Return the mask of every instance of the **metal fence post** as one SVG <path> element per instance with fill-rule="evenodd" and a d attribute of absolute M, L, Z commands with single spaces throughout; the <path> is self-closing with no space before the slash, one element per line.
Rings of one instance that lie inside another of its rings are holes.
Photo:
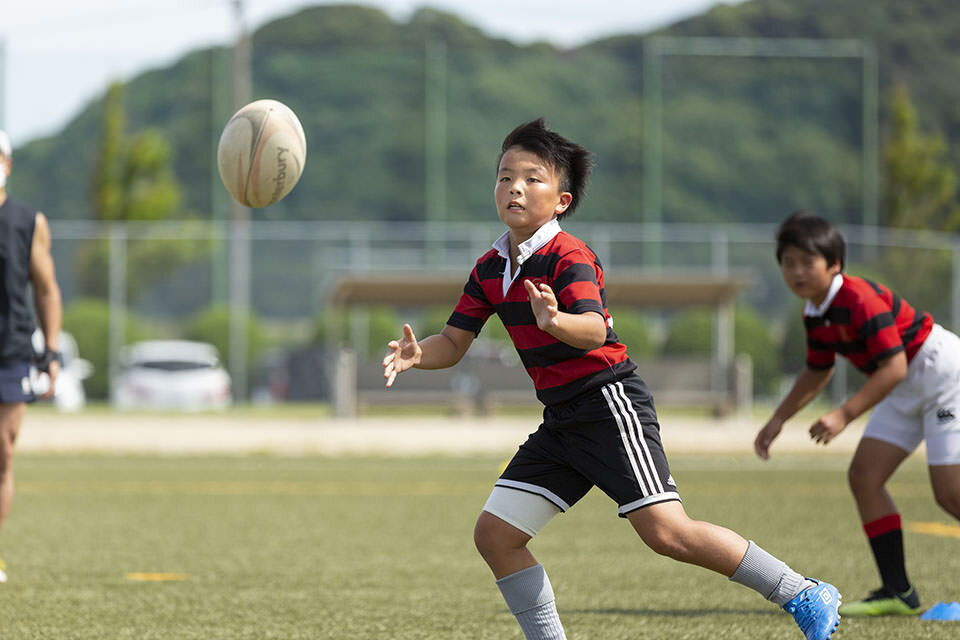
<path fill-rule="evenodd" d="M 731 302 L 716 307 L 713 319 L 714 361 L 711 386 L 713 390 L 727 396 L 730 390 L 730 379 L 735 350 L 734 338 L 735 312 L 735 304 Z M 728 272 L 728 238 L 726 232 L 719 231 L 711 234 L 711 272 L 716 276 L 725 276 Z"/>
<path fill-rule="evenodd" d="M 109 300 L 108 337 L 108 361 L 109 393 L 112 400 L 114 392 L 112 382 L 115 378 L 119 364 L 119 355 L 126 341 L 126 294 L 127 246 L 128 236 L 126 223 L 114 222 L 108 229 L 109 260 L 108 265 L 108 296 Z"/>
<path fill-rule="evenodd" d="M 349 349 L 341 348 L 337 352 L 334 366 L 333 387 L 333 402 L 335 416 L 339 418 L 354 418 L 357 413 L 357 354 Z"/>
<path fill-rule="evenodd" d="M 230 299 L 229 348 L 230 370 L 234 401 L 245 402 L 247 398 L 248 341 L 249 331 L 248 322 L 250 314 L 251 244 L 250 218 L 237 217 L 230 223 Z"/>

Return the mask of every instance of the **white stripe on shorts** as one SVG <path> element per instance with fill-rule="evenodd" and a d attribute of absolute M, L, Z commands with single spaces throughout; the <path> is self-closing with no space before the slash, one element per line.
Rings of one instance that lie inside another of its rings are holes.
<path fill-rule="evenodd" d="M 617 382 L 616 387 L 628 411 L 635 429 L 646 463 L 652 474 L 659 494 L 664 493 L 664 488 L 658 474 L 648 446 L 643 436 L 642 425 L 629 399 L 626 395 L 622 382 Z"/>
<path fill-rule="evenodd" d="M 662 493 L 662 489 L 657 489 L 655 468 L 652 474 L 640 447 L 637 442 L 636 423 L 631 416 L 629 411 L 623 409 L 620 404 L 626 396 L 618 392 L 617 386 L 621 383 L 613 383 L 603 387 L 602 392 L 617 423 L 624 446 L 626 452 L 635 476 L 642 493 L 647 496 L 657 493 Z M 639 439 L 643 443 L 642 432 Z M 625 401 L 629 407 L 629 400 Z"/>
<path fill-rule="evenodd" d="M 613 399 L 609 387 L 611 385 L 605 385 L 601 390 L 617 423 L 624 446 L 626 452 L 636 479 L 644 495 L 650 495 L 651 491 L 648 491 L 638 468 L 635 456 L 624 426 L 623 420 Z"/>

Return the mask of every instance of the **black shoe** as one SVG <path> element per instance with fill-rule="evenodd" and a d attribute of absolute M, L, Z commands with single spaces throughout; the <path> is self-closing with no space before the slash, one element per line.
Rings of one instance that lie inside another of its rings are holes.
<path fill-rule="evenodd" d="M 840 615 L 855 617 L 905 615 L 916 615 L 923 612 L 917 591 L 912 585 L 906 593 L 898 593 L 892 589 L 884 586 L 871 592 L 864 600 L 843 605 L 840 609 Z"/>

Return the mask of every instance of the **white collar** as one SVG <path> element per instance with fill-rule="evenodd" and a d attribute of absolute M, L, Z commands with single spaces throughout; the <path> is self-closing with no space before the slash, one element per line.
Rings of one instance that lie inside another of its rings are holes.
<path fill-rule="evenodd" d="M 843 277 L 842 273 L 838 273 L 834 277 L 831 283 L 827 296 L 819 306 L 815 306 L 810 300 L 807 301 L 803 312 L 805 316 L 819 317 L 824 315 L 831 304 L 843 283 Z"/>
<path fill-rule="evenodd" d="M 551 240 L 562 230 L 560 226 L 557 218 L 553 218 L 542 226 L 527 240 L 522 243 L 518 246 L 518 255 L 517 264 L 522 265 L 528 258 L 534 254 Z M 501 235 L 492 245 L 497 251 L 500 256 L 509 259 L 509 230 Z"/>

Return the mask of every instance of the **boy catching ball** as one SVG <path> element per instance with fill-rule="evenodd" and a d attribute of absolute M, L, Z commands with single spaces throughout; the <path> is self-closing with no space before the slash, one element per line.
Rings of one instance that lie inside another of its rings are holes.
<path fill-rule="evenodd" d="M 517 126 L 502 143 L 494 192 L 497 211 L 507 230 L 475 264 L 454 311 L 441 332 L 418 341 L 409 325 L 403 327 L 403 338 L 390 342 L 383 362 L 387 388 L 409 368 L 442 369 L 458 363 L 493 312 L 499 314 L 544 405 L 543 424 L 522 444 L 497 481 L 475 524 L 474 539 L 478 551 L 489 566 L 506 603 L 529 640 L 565 639 L 548 576 L 526 545 L 556 515 L 570 508 L 595 485 L 617 502 L 619 516 L 628 520 L 645 544 L 662 555 L 710 569 L 753 589 L 791 613 L 808 640 L 826 640 L 838 625 L 839 594 L 832 585 L 802 576 L 754 543 L 725 528 L 687 517 L 662 446 L 652 397 L 613 330 L 613 321 L 605 303 L 604 270 L 588 245 L 561 229 L 560 220 L 572 214 L 582 200 L 592 165 L 591 152 L 548 129 L 541 119 Z"/>
<path fill-rule="evenodd" d="M 915 310 L 908 302 L 878 283 L 844 274 L 845 242 L 838 229 L 822 218 L 800 211 L 785 219 L 777 234 L 777 257 L 786 285 L 799 297 L 807 300 L 803 313 L 808 345 L 806 366 L 795 381 L 792 388 L 754 440 L 756 453 L 764 460 L 785 422 L 818 395 L 831 377 L 837 352 L 845 357 L 868 376 L 867 382 L 842 405 L 819 418 L 810 429 L 811 438 L 822 444 L 830 443 L 853 419 L 874 408 L 849 468 L 849 483 L 882 580 L 882 586 L 861 601 L 842 606 L 839 613 L 852 616 L 911 615 L 922 613 L 919 596 L 906 574 L 900 514 L 884 485 L 898 467 L 925 439 L 930 478 L 937 503 L 955 518 L 960 518 L 960 370 L 960 338 L 935 323 L 930 314 Z"/>

